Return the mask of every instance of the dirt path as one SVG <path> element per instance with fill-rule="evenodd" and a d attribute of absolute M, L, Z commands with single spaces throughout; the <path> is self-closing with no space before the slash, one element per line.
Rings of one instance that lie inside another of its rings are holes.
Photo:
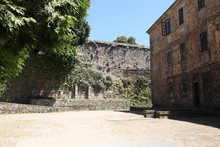
<path fill-rule="evenodd" d="M 129 113 L 106 111 L 90 111 L 88 112 L 69 112 L 61 113 L 39 114 L 32 114 L 0 115 L 0 146 L 3 147 L 59 147 L 66 146 L 64 147 L 93 146 L 142 146 L 156 146 L 160 147 L 164 146 L 183 147 L 220 147 L 220 119 L 210 118 L 201 118 L 180 120 L 156 119 L 144 119 L 143 116 Z M 188 122 L 190 121 L 195 123 Z"/>

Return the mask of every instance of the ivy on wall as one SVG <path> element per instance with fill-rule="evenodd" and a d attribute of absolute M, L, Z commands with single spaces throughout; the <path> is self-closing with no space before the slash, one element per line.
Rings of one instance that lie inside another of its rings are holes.
<path fill-rule="evenodd" d="M 108 89 L 112 86 L 112 80 L 111 76 L 105 76 L 103 73 L 96 70 L 92 69 L 90 64 L 86 62 L 80 61 L 78 61 L 73 68 L 66 77 L 64 82 L 63 83 L 60 88 L 63 89 L 68 89 L 66 90 L 72 89 L 75 84 L 76 84 L 81 87 L 88 87 L 90 86 L 94 88 L 95 89 L 101 90 Z"/>
<path fill-rule="evenodd" d="M 131 107 L 145 107 L 150 108 L 152 107 L 151 94 L 150 83 L 150 79 L 147 77 L 138 77 L 134 79 L 125 78 L 121 79 L 123 87 L 120 88 L 121 90 L 122 97 L 130 100 L 131 104 Z"/>

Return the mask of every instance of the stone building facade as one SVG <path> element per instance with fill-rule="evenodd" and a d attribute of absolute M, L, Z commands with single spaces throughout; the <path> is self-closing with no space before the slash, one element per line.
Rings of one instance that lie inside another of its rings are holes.
<path fill-rule="evenodd" d="M 170 7 L 153 25 L 147 32 L 150 36 L 151 50 L 151 69 L 152 91 L 153 103 L 155 108 L 183 109 L 194 108 L 220 109 L 220 0 L 176 0 Z"/>

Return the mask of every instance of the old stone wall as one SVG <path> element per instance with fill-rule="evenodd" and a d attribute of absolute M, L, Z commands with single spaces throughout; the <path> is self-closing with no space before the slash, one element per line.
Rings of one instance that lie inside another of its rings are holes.
<path fill-rule="evenodd" d="M 31 104 L 36 105 L 50 106 L 59 107 L 79 107 L 88 108 L 91 110 L 129 110 L 130 103 L 128 100 L 110 99 L 101 99 L 87 100 L 83 99 L 73 100 L 63 100 L 45 99 L 32 99 L 31 102 Z"/>
<path fill-rule="evenodd" d="M 0 114 L 6 114 L 25 113 L 39 113 L 58 112 L 68 111 L 95 110 L 129 110 L 130 102 L 126 100 L 100 100 L 64 100 L 46 99 L 32 99 L 31 102 L 32 105 L 22 104 L 8 103 L 0 102 Z"/>
<path fill-rule="evenodd" d="M 90 41 L 82 47 L 79 51 L 80 51 L 79 55 L 80 55 L 82 59 L 91 63 L 93 68 L 103 72 L 106 73 L 117 76 L 132 76 L 145 76 L 149 75 L 150 65 L 150 51 L 149 47 L 138 45 L 134 45 L 119 43 L 112 42 L 96 41 Z"/>
<path fill-rule="evenodd" d="M 86 87 L 80 87 L 76 85 L 71 89 L 61 89 L 60 86 L 68 73 L 68 71 L 64 71 L 60 67 L 59 63 L 54 64 L 53 59 L 45 59 L 39 56 L 32 55 L 28 60 L 23 72 L 20 75 L 20 76 L 13 80 L 8 87 L 8 90 L 0 97 L 0 101 L 4 101 L 29 104 L 31 99 L 36 98 L 44 98 L 51 97 L 55 98 L 82 99 L 89 99 L 112 98 L 119 98 L 120 96 L 117 89 L 107 89 L 104 91 L 102 90 L 98 91 L 90 86 Z M 90 41 L 79 49 L 79 55 L 81 59 L 92 64 L 92 69 L 101 71 L 103 73 L 118 78 L 126 76 L 127 77 L 136 77 L 141 75 L 148 76 L 149 74 L 149 50 L 147 47 L 136 45 L 129 45 L 125 44 L 115 43 L 96 41 Z M 52 67 L 48 68 L 45 64 L 53 65 Z"/>
<path fill-rule="evenodd" d="M 10 103 L 6 103 L 0 102 L 0 114 L 8 114 L 25 113 L 41 113 L 58 112 L 66 111 L 81 110 L 89 110 L 89 109 L 87 106 L 86 108 L 81 106 L 82 107 L 60 107 L 44 106 L 28 105 L 20 104 Z"/>
<path fill-rule="evenodd" d="M 190 108 L 197 107 L 220 108 L 219 90 L 219 75 L 220 77 L 219 68 L 220 58 L 219 54 L 220 50 L 220 0 L 205 0 L 205 7 L 199 11 L 198 8 L 197 1 L 193 0 L 178 0 L 167 10 L 148 32 L 150 34 L 151 42 L 151 71 L 153 102 L 155 107 L 172 108 Z M 201 51 L 200 33 L 207 31 L 208 37 L 208 50 L 205 51 Z M 162 36 L 162 30 L 161 25 L 166 19 L 170 20 L 171 31 L 170 35 Z M 184 23 L 179 26 L 179 16 L 178 12 L 183 7 Z M 182 57 L 180 46 L 183 42 L 185 45 L 185 51 L 184 58 L 180 58 Z"/>

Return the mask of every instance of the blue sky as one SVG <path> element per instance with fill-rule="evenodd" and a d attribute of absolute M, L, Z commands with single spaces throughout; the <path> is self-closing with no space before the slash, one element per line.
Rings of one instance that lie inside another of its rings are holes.
<path fill-rule="evenodd" d="M 91 6 L 88 12 L 89 15 L 87 19 L 91 27 L 91 31 L 89 39 L 92 40 L 96 40 L 111 41 L 115 40 L 119 36 L 125 36 L 129 37 L 131 36 L 135 37 L 138 44 L 149 46 L 149 37 L 145 32 L 163 13 L 175 0 L 117 0 L 91 0 Z"/>

